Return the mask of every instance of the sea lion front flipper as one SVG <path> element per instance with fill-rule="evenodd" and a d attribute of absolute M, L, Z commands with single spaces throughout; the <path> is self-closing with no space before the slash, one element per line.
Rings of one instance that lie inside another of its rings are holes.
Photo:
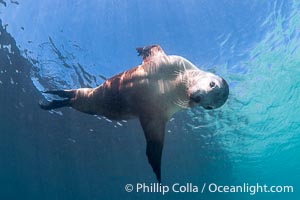
<path fill-rule="evenodd" d="M 149 163 L 150 163 L 158 181 L 161 182 L 161 163 L 162 153 L 164 141 L 165 130 L 166 120 L 163 118 L 159 116 L 149 116 L 143 115 L 145 116 L 140 116 L 140 122 L 144 131 L 144 132 L 146 139 L 147 144 L 146 151 Z"/>
<path fill-rule="evenodd" d="M 143 64 L 149 60 L 153 57 L 160 56 L 166 56 L 166 55 L 160 46 L 155 44 L 156 45 L 151 45 L 143 47 L 140 47 L 136 48 L 137 52 L 138 52 L 138 56 L 142 56 L 143 60 Z"/>

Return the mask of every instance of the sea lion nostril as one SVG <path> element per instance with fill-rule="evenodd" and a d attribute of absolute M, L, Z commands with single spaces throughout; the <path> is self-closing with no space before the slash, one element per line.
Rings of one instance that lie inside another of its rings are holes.
<path fill-rule="evenodd" d="M 206 106 L 205 109 L 210 110 L 214 109 L 213 108 L 212 106 Z"/>
<path fill-rule="evenodd" d="M 212 81 L 213 82 L 209 82 L 211 83 L 209 84 L 211 88 L 214 88 L 216 85 L 216 83 Z"/>

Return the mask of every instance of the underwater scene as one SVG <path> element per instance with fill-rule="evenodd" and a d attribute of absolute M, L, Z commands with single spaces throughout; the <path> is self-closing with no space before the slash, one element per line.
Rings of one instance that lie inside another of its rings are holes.
<path fill-rule="evenodd" d="M 260 200 L 277 199 L 293 200 L 300 198 L 300 0 L 167 0 L 163 1 L 107 0 L 84 1 L 80 0 L 0 0 L 0 199 L 90 200 L 107 199 L 196 199 L 225 200 L 256 199 Z M 173 104 L 169 98 L 177 100 Z M 120 88 L 126 88 L 122 94 Z"/>

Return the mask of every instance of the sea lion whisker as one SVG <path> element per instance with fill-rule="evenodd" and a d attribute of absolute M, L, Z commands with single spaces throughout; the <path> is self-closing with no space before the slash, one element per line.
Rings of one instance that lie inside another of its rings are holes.
<path fill-rule="evenodd" d="M 188 103 L 190 102 L 185 100 L 179 99 L 178 98 L 175 102 L 175 104 L 182 108 L 186 109 L 187 107 L 188 109 Z"/>

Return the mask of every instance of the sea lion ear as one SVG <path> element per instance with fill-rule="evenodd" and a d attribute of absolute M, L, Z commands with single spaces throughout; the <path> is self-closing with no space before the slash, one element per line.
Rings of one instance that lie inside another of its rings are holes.
<path fill-rule="evenodd" d="M 147 62 L 149 60 L 153 57 L 160 56 L 166 56 L 166 55 L 160 46 L 155 44 L 156 45 L 151 45 L 143 47 L 140 47 L 136 48 L 137 52 L 138 52 L 138 56 L 142 56 L 143 60 L 143 63 Z"/>

